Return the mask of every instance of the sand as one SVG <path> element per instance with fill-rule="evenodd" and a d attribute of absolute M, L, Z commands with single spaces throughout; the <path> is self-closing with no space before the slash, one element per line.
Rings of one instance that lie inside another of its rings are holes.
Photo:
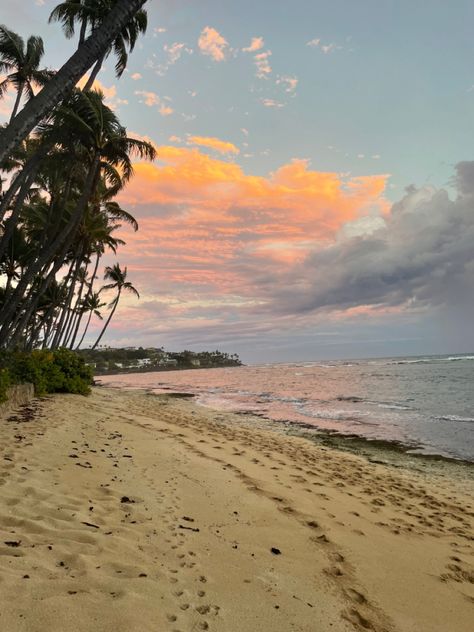
<path fill-rule="evenodd" d="M 89 398 L 67 395 L 35 401 L 25 412 L 0 420 L 0 630 L 8 632 L 178 632 L 209 630 L 219 632 L 360 631 L 466 632 L 472 623 L 474 600 L 472 560 L 472 480 L 467 467 L 403 466 L 403 460 L 388 465 L 266 428 L 256 428 L 252 420 L 199 408 L 190 400 L 97 388 Z"/>

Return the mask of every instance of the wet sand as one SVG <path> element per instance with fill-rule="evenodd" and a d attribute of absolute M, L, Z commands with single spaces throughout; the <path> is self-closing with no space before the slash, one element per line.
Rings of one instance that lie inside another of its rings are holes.
<path fill-rule="evenodd" d="M 470 628 L 474 611 L 472 548 L 473 486 L 470 467 L 445 463 L 416 466 L 405 454 L 387 464 L 286 434 L 258 421 L 199 408 L 191 400 L 98 388 L 88 398 L 66 395 L 42 400 L 0 422 L 0 629 L 10 632 L 92 632 L 188 632 L 207 629 L 222 632 L 352 631 L 463 632 Z"/>

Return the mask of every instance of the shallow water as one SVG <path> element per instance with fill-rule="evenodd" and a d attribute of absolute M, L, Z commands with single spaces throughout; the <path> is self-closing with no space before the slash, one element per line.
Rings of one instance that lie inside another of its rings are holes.
<path fill-rule="evenodd" d="M 401 442 L 416 451 L 474 461 L 474 355 L 412 358 L 397 358 L 262 365 L 233 368 L 127 374 L 99 377 L 103 385 L 150 389 L 154 392 L 180 391 L 194 394 L 199 404 L 217 409 L 256 414 L 276 421 L 291 421 L 347 435 L 353 434 L 368 438 Z"/>

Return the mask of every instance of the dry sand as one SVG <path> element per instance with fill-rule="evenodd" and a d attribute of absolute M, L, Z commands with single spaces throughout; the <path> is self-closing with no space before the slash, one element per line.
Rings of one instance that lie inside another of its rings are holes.
<path fill-rule="evenodd" d="M 22 416 L 0 420 L 0 630 L 7 632 L 187 632 L 205 630 L 220 632 L 357 631 L 466 632 L 472 623 L 474 600 L 472 561 L 472 483 L 467 479 L 468 468 L 434 467 L 413 469 L 370 462 L 365 458 L 261 428 L 236 416 L 198 409 L 191 401 L 97 388 L 90 397 L 60 396 L 35 402 Z"/>

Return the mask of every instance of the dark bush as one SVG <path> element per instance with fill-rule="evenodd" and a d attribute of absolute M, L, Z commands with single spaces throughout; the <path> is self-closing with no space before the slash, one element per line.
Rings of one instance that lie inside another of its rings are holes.
<path fill-rule="evenodd" d="M 58 392 L 73 393 L 85 395 L 89 394 L 92 381 L 92 371 L 90 367 L 86 366 L 83 359 L 77 354 L 66 349 L 60 349 L 55 351 L 43 350 L 36 350 L 30 353 L 24 352 L 3 352 L 0 356 L 0 402 L 3 393 L 9 385 L 29 382 L 33 384 L 37 395 Z"/>
<path fill-rule="evenodd" d="M 10 375 L 8 369 L 0 368 L 0 404 L 7 400 L 7 390 L 11 383 Z"/>

